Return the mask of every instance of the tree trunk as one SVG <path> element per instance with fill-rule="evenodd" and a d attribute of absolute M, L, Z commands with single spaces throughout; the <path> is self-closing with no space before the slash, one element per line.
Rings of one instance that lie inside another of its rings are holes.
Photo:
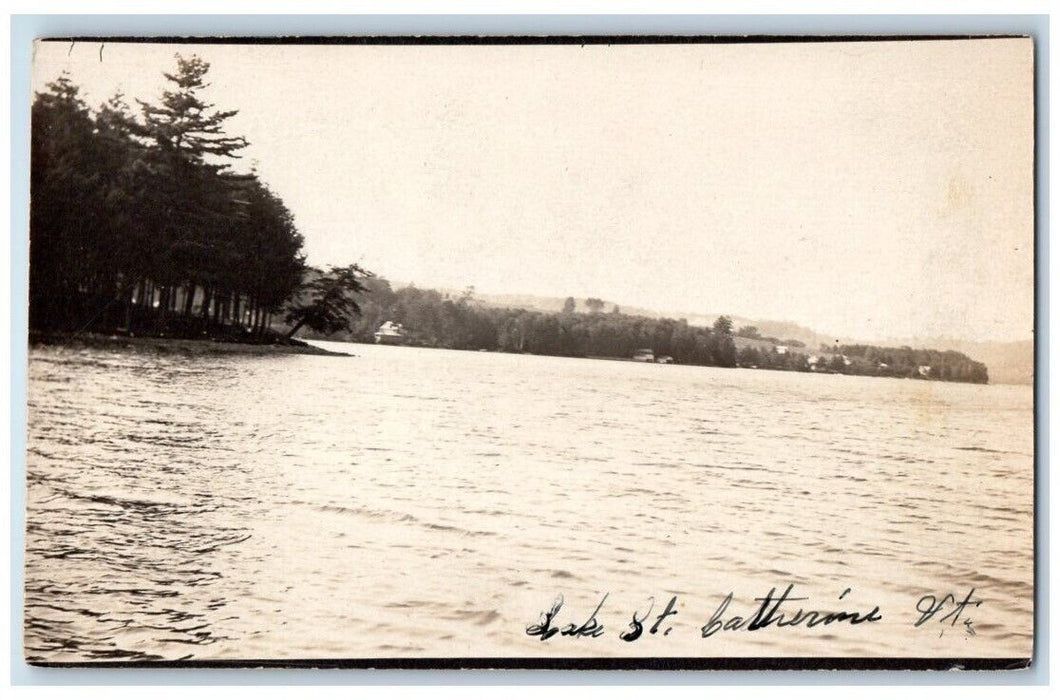
<path fill-rule="evenodd" d="M 125 290 L 124 299 L 124 305 L 125 329 L 131 336 L 133 331 L 132 324 L 132 315 L 133 301 L 136 291 L 136 284 Z"/>
<path fill-rule="evenodd" d="M 190 284 L 186 286 L 185 291 L 186 296 L 184 302 L 183 316 L 188 317 L 192 316 L 192 311 L 196 288 L 196 284 Z"/>
<path fill-rule="evenodd" d="M 204 286 L 203 291 L 203 297 L 201 303 L 200 310 L 201 318 L 205 321 L 209 321 L 209 313 L 212 294 L 212 289 L 208 287 Z"/>
<path fill-rule="evenodd" d="M 253 321 L 253 331 L 256 336 L 260 338 L 262 321 L 264 316 L 264 312 L 257 300 L 255 300 L 254 316 Z"/>
<path fill-rule="evenodd" d="M 298 323 L 286 334 L 286 338 L 292 338 L 295 333 L 304 325 L 306 319 L 298 320 Z"/>

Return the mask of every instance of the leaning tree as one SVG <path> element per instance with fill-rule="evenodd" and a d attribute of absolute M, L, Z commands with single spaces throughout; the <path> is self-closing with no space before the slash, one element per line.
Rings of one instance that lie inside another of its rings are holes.
<path fill-rule="evenodd" d="M 292 304 L 286 316 L 287 323 L 293 324 L 287 335 L 289 339 L 302 328 L 307 327 L 317 332 L 329 334 L 350 329 L 351 319 L 361 311 L 354 295 L 366 291 L 365 281 L 372 275 L 356 264 L 343 267 L 331 266 L 327 272 L 314 269 L 309 270 L 310 276 L 302 289 L 301 300 Z"/>

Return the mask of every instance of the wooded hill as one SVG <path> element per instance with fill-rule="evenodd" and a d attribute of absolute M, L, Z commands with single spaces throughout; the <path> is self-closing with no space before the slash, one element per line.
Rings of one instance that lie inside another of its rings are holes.
<path fill-rule="evenodd" d="M 410 286 L 395 290 L 383 277 L 367 280 L 365 293 L 359 297 L 362 315 L 352 320 L 350 330 L 334 337 L 359 342 L 373 342 L 373 334 L 387 320 L 404 326 L 410 345 L 562 356 L 630 358 L 639 349 L 651 348 L 657 356 L 668 355 L 680 364 L 838 373 L 986 383 L 987 367 L 957 352 L 845 345 L 813 349 L 794 339 L 762 338 L 755 328 L 734 328 L 731 319 L 722 315 L 711 327 L 691 326 L 687 321 L 631 315 L 618 309 L 578 312 L 572 298 L 559 313 L 491 306 L 478 301 L 472 289 L 456 295 Z M 305 337 L 325 337 L 308 333 Z"/>

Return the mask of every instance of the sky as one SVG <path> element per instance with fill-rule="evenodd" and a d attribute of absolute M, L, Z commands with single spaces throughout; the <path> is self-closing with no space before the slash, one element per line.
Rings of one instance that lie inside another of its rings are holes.
<path fill-rule="evenodd" d="M 35 49 L 34 89 L 67 71 L 93 106 L 120 89 L 131 99 L 157 100 L 178 52 L 211 62 L 207 98 L 222 109 L 239 109 L 228 130 L 251 141 L 236 169 L 252 165 L 294 213 L 312 265 L 358 263 L 388 279 L 429 287 L 581 298 L 592 297 L 668 313 L 726 313 L 752 319 L 785 320 L 850 338 L 947 337 L 969 340 L 1026 340 L 1033 333 L 1033 49 L 1029 39 L 949 41 L 695 45 L 357 46 L 192 45 L 42 42 Z"/>

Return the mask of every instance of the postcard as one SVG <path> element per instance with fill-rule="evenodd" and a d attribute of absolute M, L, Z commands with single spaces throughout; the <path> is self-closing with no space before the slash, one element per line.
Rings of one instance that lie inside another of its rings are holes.
<path fill-rule="evenodd" d="M 436 37 L 257 40 L 48 38 L 34 44 L 32 101 L 24 656 L 31 665 L 316 666 L 459 668 L 808 668 L 1019 669 L 1032 661 L 1035 636 L 1035 48 L 1031 37 L 749 37 Z"/>

